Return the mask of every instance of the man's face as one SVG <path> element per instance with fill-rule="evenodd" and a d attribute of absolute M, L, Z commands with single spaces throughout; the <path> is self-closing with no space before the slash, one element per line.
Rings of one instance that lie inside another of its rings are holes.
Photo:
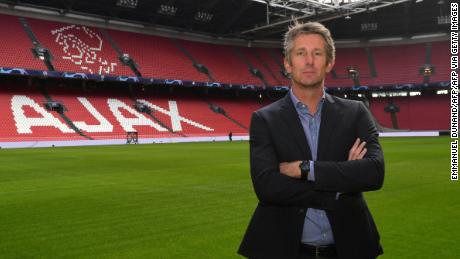
<path fill-rule="evenodd" d="M 331 71 L 334 64 L 334 61 L 327 63 L 327 58 L 324 39 L 319 34 L 300 34 L 295 38 L 292 50 L 290 54 L 291 62 L 289 63 L 285 58 L 284 63 L 286 71 L 291 74 L 292 80 L 294 85 L 303 88 L 316 88 L 324 85 L 325 74 Z"/>

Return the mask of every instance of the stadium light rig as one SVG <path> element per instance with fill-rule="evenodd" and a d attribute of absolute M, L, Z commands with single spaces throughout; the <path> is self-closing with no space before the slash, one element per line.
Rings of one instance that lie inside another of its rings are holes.
<path fill-rule="evenodd" d="M 373 23 L 368 22 L 370 23 L 361 23 L 361 31 L 376 31 L 378 28 L 378 23 L 372 22 Z"/>
<path fill-rule="evenodd" d="M 391 92 L 375 92 L 370 95 L 374 98 L 378 98 L 395 97 L 407 97 L 409 93 L 405 92 L 389 91 Z"/>
<path fill-rule="evenodd" d="M 168 15 L 173 16 L 175 16 L 177 12 L 178 8 L 174 6 L 170 5 L 160 5 L 160 8 L 156 11 L 160 14 Z"/>
<path fill-rule="evenodd" d="M 445 15 L 443 16 L 438 16 L 437 19 L 437 23 L 438 25 L 449 24 L 450 22 L 450 16 Z"/>
<path fill-rule="evenodd" d="M 118 6 L 123 7 L 130 8 L 134 9 L 137 8 L 138 4 L 138 0 L 118 0 L 116 4 Z"/>
<path fill-rule="evenodd" d="M 436 94 L 439 95 L 443 95 L 448 94 L 448 90 L 437 90 Z"/>
<path fill-rule="evenodd" d="M 199 21 L 208 22 L 212 20 L 213 16 L 214 15 L 206 12 L 200 11 L 196 13 L 194 19 L 195 17 L 195 20 Z"/>
<path fill-rule="evenodd" d="M 32 48 L 32 51 L 35 57 L 39 58 L 41 60 L 49 60 L 51 59 L 51 55 L 48 49 L 45 48 L 40 46 L 35 46 L 37 47 Z"/>

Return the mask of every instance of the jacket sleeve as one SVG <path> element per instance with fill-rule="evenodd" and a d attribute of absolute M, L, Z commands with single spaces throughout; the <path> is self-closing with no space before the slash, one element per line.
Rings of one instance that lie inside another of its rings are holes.
<path fill-rule="evenodd" d="M 367 152 L 363 159 L 358 160 L 337 162 L 335 161 L 317 161 L 314 163 L 315 177 L 315 188 L 319 190 L 335 191 L 340 192 L 360 192 L 376 190 L 382 188 L 384 177 L 384 159 L 382 150 L 378 140 L 378 132 L 371 117 L 370 111 L 360 102 L 358 109 L 357 128 L 357 134 L 360 139 L 366 141 Z"/>
<path fill-rule="evenodd" d="M 332 209 L 334 200 L 334 193 L 314 190 L 314 183 L 291 178 L 280 173 L 279 168 L 279 161 L 272 141 L 267 123 L 257 112 L 254 112 L 251 119 L 250 134 L 250 159 L 251 175 L 255 192 L 260 202 L 270 204 L 281 206 L 296 206 L 309 207 L 323 209 Z"/>

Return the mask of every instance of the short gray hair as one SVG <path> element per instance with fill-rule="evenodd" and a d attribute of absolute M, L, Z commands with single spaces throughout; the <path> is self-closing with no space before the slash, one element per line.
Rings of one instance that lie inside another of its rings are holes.
<path fill-rule="evenodd" d="M 291 63 L 290 55 L 293 47 L 295 38 L 302 34 L 317 34 L 323 37 L 325 44 L 326 56 L 328 64 L 334 60 L 335 60 L 335 48 L 334 41 L 329 30 L 322 24 L 317 22 L 313 22 L 301 23 L 295 20 L 293 25 L 290 26 L 288 31 L 284 34 L 284 54 L 288 62 Z"/>

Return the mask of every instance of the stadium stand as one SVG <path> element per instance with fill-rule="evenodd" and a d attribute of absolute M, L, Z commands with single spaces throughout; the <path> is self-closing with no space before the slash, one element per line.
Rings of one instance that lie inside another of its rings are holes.
<path fill-rule="evenodd" d="M 150 77 L 166 79 L 189 80 L 205 82 L 209 80 L 205 75 L 199 72 L 193 67 L 193 63 L 176 47 L 170 39 L 151 35 L 145 35 L 134 33 L 111 30 L 107 30 L 109 34 L 117 43 L 124 52 L 129 54 L 139 66 L 139 70 L 144 77 Z"/>
<path fill-rule="evenodd" d="M 252 100 L 237 98 L 224 98 L 214 98 L 209 101 L 225 110 L 227 115 L 241 124 L 248 130 L 250 123 L 250 113 L 259 109 L 263 106 L 269 103 L 261 103 L 255 100 L 251 99 Z"/>
<path fill-rule="evenodd" d="M 253 48 L 252 50 L 254 54 L 258 57 L 263 64 L 266 65 L 269 72 L 275 80 L 276 85 L 289 85 L 290 83 L 288 79 L 281 73 L 284 71 L 283 60 L 282 56 L 279 49 L 263 48 Z"/>
<path fill-rule="evenodd" d="M 56 70 L 62 71 L 133 76 L 133 72 L 119 61 L 117 55 L 98 28 L 27 18 L 30 27 L 42 44 L 49 49 L 54 57 L 52 62 Z M 364 48 L 338 48 L 335 68 L 336 78 L 328 74 L 326 83 L 328 87 L 353 87 L 353 81 L 348 75 L 347 71 L 351 66 L 359 71 L 361 85 L 369 85 L 423 83 L 423 76 L 418 72 L 425 64 L 426 44 L 411 44 L 409 45 L 374 47 L 369 48 L 372 54 L 377 76 L 372 78 L 369 64 L 369 57 Z M 217 82 L 239 84 L 263 85 L 265 83 L 248 71 L 250 67 L 258 69 L 263 75 L 268 86 L 289 85 L 289 81 L 281 75 L 282 57 L 278 49 L 236 47 L 181 40 L 176 41 L 199 63 L 205 66 Z M 108 30 L 109 34 L 124 53 L 129 54 L 138 65 L 138 68 L 144 77 L 150 77 L 174 80 L 189 80 L 203 82 L 208 82 L 209 78 L 194 67 L 192 62 L 169 38 L 122 31 Z M 29 51 L 32 46 L 16 16 L 0 15 L 1 21 L 12 25 L 2 27 L 4 35 L 9 35 L 5 40 L 6 48 L 2 48 L 4 67 L 19 67 L 46 70 L 45 66 L 28 51 L 19 52 L 25 57 L 13 58 L 14 54 L 6 51 L 16 48 Z M 448 42 L 432 42 L 431 63 L 436 69 L 429 81 L 435 82 L 448 80 L 447 63 L 442 61 L 448 57 Z"/>
<path fill-rule="evenodd" d="M 95 139 L 124 139 L 128 131 L 139 131 L 139 137 L 144 138 L 178 137 L 177 133 L 189 137 L 212 136 L 224 136 L 231 132 L 235 135 L 244 135 L 248 133 L 248 128 L 252 111 L 256 110 L 267 103 L 262 104 L 256 100 L 244 98 L 237 99 L 220 97 L 210 97 L 206 100 L 197 97 L 180 94 L 174 95 L 138 93 L 133 97 L 124 89 L 119 88 L 103 89 L 94 89 L 90 91 L 84 91 L 79 87 L 47 87 L 47 91 L 52 98 L 64 105 L 64 113 L 83 133 Z M 16 85 L 2 88 L 0 92 L 1 118 L 0 137 L 1 141 L 63 140 L 76 140 L 83 139 L 62 120 L 55 111 L 47 111 L 44 107 L 46 99 L 37 87 Z M 394 103 L 401 108 L 396 115 L 400 129 L 415 130 L 444 130 L 449 128 L 449 116 L 439 116 L 448 113 L 449 107 L 446 95 L 440 96 L 399 97 L 394 99 Z M 388 103 L 388 99 L 377 99 L 370 100 L 370 108 L 377 120 L 385 127 L 392 127 L 390 114 L 383 110 Z M 147 114 L 136 111 L 134 105 L 136 100 L 148 106 L 157 119 L 175 132 L 170 132 L 150 118 Z M 215 112 L 210 108 L 211 104 L 221 108 L 228 117 Z"/>
<path fill-rule="evenodd" d="M 348 68 L 353 68 L 359 71 L 360 81 L 362 85 L 368 85 L 372 80 L 370 77 L 370 72 L 368 62 L 368 58 L 364 49 L 365 48 L 345 48 L 341 49 L 336 49 L 336 60 L 334 68 L 335 73 L 337 74 L 337 78 L 333 78 L 330 73 L 327 79 L 327 87 L 336 87 L 353 86 L 353 80 L 349 77 L 348 72 Z"/>
<path fill-rule="evenodd" d="M 393 98 L 394 104 L 400 108 L 400 112 L 396 113 L 399 128 L 409 130 L 447 130 L 450 126 L 449 116 L 443 116 L 450 113 L 450 104 L 446 95 L 442 96 L 433 95 L 428 97 L 424 96 L 403 97 Z M 392 128 L 391 114 L 384 111 L 385 108 L 388 104 L 389 100 L 388 98 L 382 99 L 371 99 L 370 106 L 372 113 L 379 123 L 386 127 Z"/>
<path fill-rule="evenodd" d="M 28 38 L 26 33 L 19 22 L 18 17 L 0 14 L 0 30 L 0 34 L 2 45 L 0 48 L 0 56 L 1 62 L 0 67 L 19 68 L 23 68 L 39 70 L 46 70 L 46 67 L 40 59 L 34 57 L 31 50 L 33 46 L 32 42 Z"/>
<path fill-rule="evenodd" d="M 47 87 L 45 93 L 36 86 L 21 83 L 3 86 L 0 90 L 1 123 L 0 141 L 67 140 L 86 139 L 78 133 L 78 129 L 91 138 L 98 139 L 126 138 L 126 131 L 138 131 L 140 138 L 215 136 L 227 135 L 230 131 L 235 135 L 247 135 L 251 113 L 262 105 L 256 97 L 252 99 L 178 94 L 156 94 L 140 92 L 132 93 L 116 85 L 102 88 L 92 88 L 91 92 L 82 87 Z M 283 58 L 280 49 L 239 47 L 172 39 L 157 36 L 113 30 L 105 30 L 120 50 L 115 51 L 102 30 L 84 26 L 27 18 L 30 28 L 42 45 L 49 49 L 54 57 L 52 63 L 58 71 L 134 76 L 133 71 L 119 61 L 117 51 L 129 54 L 144 77 L 207 82 L 212 78 L 222 83 L 277 86 L 289 84 L 289 80 L 282 75 Z M 419 70 L 426 65 L 434 66 L 434 72 L 430 78 L 431 82 L 447 81 L 449 77 L 448 57 L 448 42 L 434 42 L 404 45 L 363 48 L 338 48 L 335 69 L 336 77 L 328 75 L 326 82 L 328 88 L 353 86 L 353 80 L 348 77 L 347 70 L 351 67 L 359 70 L 361 85 L 423 83 L 423 77 Z M 445 130 L 449 128 L 448 116 L 439 116 L 439 114 L 448 114 L 448 95 L 438 96 L 401 97 L 393 99 L 400 110 L 396 115 L 400 129 L 415 130 Z M 42 70 L 47 69 L 41 60 L 35 58 L 30 50 L 33 45 L 16 16 L 0 15 L 0 22 L 9 25 L 0 27 L 3 45 L 0 51 L 1 67 L 15 67 Z M 370 99 L 370 109 L 378 121 L 385 127 L 392 127 L 390 114 L 384 111 L 389 99 Z M 54 111 L 45 110 L 44 102 L 54 100 L 64 105 L 64 116 L 60 116 Z M 152 113 L 136 111 L 136 102 L 146 106 Z M 209 76 L 197 69 L 195 64 L 201 64 L 209 70 Z M 262 80 L 251 73 L 250 68 L 259 70 L 263 76 Z M 371 77 L 371 64 L 375 66 L 377 77 Z"/>
<path fill-rule="evenodd" d="M 280 84 L 279 80 L 272 75 L 274 74 L 268 67 L 268 66 L 261 62 L 261 60 L 257 57 L 254 49 L 244 47 L 238 48 L 247 60 L 251 64 L 253 68 L 258 69 L 263 77 L 265 82 L 266 82 L 267 86 L 271 86 L 280 85 Z"/>
<path fill-rule="evenodd" d="M 376 85 L 381 84 L 396 84 L 419 83 L 423 83 L 423 76 L 419 74 L 419 68 L 424 65 L 425 49 L 425 44 L 409 44 L 411 45 L 388 46 L 374 47 L 372 49 L 375 61 L 377 73 L 377 78 L 370 83 Z"/>
<path fill-rule="evenodd" d="M 449 80 L 450 76 L 450 69 L 449 62 L 446 62 L 446 60 L 450 60 L 450 55 L 449 48 L 450 50 L 449 42 L 445 41 L 441 42 L 436 42 L 432 43 L 431 58 L 431 64 L 435 67 L 435 71 L 429 80 L 433 82 L 445 81 Z"/>
<path fill-rule="evenodd" d="M 109 95 L 103 91 L 91 92 L 84 92 L 81 90 L 67 87 L 65 88 L 48 90 L 53 99 L 58 100 L 66 105 L 66 114 L 74 123 L 77 127 L 90 136 L 96 139 L 103 138 L 116 138 L 126 134 L 120 124 L 114 123 L 116 120 L 107 103 L 108 96 L 113 99 L 120 99 L 116 91 L 111 91 Z"/>
<path fill-rule="evenodd" d="M 0 141 L 26 141 L 51 140 L 77 140 L 84 139 L 69 127 L 66 124 L 60 117 L 56 115 L 56 112 L 48 111 L 44 108 L 45 98 L 36 87 L 31 87 L 15 85 L 7 85 L 2 87 L 2 91 L 0 91 L 0 106 L 1 110 L 0 117 L 2 124 L 0 128 Z"/>
<path fill-rule="evenodd" d="M 214 44 L 193 42 L 192 41 L 180 40 L 181 45 L 185 47 L 198 61 L 206 66 L 211 72 L 216 81 L 224 83 L 246 84 L 261 85 L 260 80 L 249 72 L 247 65 L 236 55 L 234 47 Z"/>
<path fill-rule="evenodd" d="M 145 103 L 150 103 L 156 106 L 156 113 L 160 119 L 170 125 L 173 129 L 181 131 L 187 136 L 205 136 L 226 135 L 230 132 L 234 132 L 236 134 L 247 134 L 247 130 L 240 127 L 224 116 L 221 115 L 212 111 L 209 104 L 202 100 L 192 97 L 182 96 L 168 97 L 162 96 L 164 97 L 153 97 L 139 100 Z M 250 110 L 246 110 L 244 115 L 249 117 L 251 112 Z M 175 107 L 177 107 L 178 116 L 174 116 Z"/>
<path fill-rule="evenodd" d="M 127 66 L 123 66 L 119 60 L 116 53 L 103 36 L 99 29 L 86 26 L 70 24 L 34 19 L 27 19 L 31 29 L 42 44 L 50 50 L 53 57 L 52 63 L 57 71 L 78 72 L 96 74 L 110 74 L 128 76 L 134 75 L 132 71 Z"/>
<path fill-rule="evenodd" d="M 115 88 L 107 89 L 95 89 L 87 91 L 74 87 L 47 87 L 47 91 L 50 97 L 64 105 L 64 114 L 85 134 L 94 139 L 125 139 L 127 131 L 137 131 L 140 138 L 162 138 L 186 136 L 190 137 L 211 136 L 226 136 L 230 131 L 235 135 L 247 135 L 247 129 L 240 126 L 226 117 L 212 111 L 208 102 L 198 98 L 189 96 L 170 96 L 145 94 L 139 95 L 134 99 L 124 90 Z M 18 85 L 13 86 L 0 90 L 1 116 L 2 126 L 0 130 L 0 141 L 62 140 L 75 140 L 84 139 L 68 126 L 55 111 L 49 111 L 44 108 L 45 96 L 36 88 Z M 233 116 L 247 127 L 249 123 L 250 114 L 257 107 L 261 107 L 255 102 L 244 101 L 230 102 L 220 100 L 215 102 L 224 107 Z M 175 132 L 170 132 L 146 114 L 138 111 L 134 108 L 135 101 L 145 104 L 151 109 L 156 118 L 163 124 Z"/>

